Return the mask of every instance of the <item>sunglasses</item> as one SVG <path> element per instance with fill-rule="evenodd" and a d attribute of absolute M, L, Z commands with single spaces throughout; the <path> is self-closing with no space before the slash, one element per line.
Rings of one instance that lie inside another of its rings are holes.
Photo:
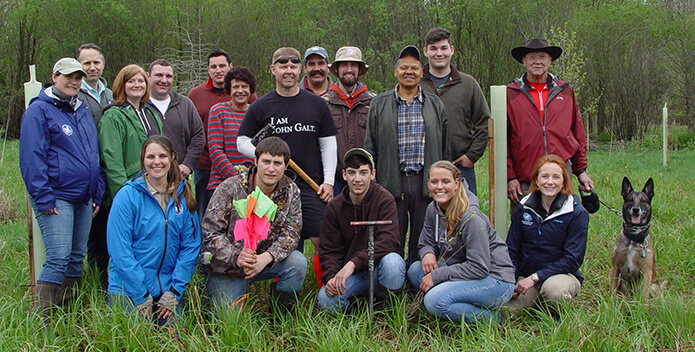
<path fill-rule="evenodd" d="M 284 64 L 288 63 L 290 61 L 295 64 L 299 64 L 301 61 L 299 57 L 295 56 L 284 56 L 277 58 L 273 63 L 273 64 L 277 63 Z"/>

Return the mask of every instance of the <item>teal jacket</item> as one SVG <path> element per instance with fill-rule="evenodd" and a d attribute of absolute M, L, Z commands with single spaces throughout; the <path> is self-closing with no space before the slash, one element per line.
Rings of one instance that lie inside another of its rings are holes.
<path fill-rule="evenodd" d="M 108 220 L 107 233 L 107 244 L 110 257 L 109 268 L 109 294 L 127 296 L 138 306 L 150 297 L 157 300 L 165 291 L 171 291 L 179 301 L 182 297 L 195 269 L 201 245 L 201 233 L 197 214 L 188 210 L 183 191 L 187 180 L 182 180 L 176 190 L 180 202 L 178 208 L 172 196 L 164 212 L 156 199 L 148 190 L 142 174 L 138 174 L 134 179 L 126 183 L 114 200 Z"/>
<path fill-rule="evenodd" d="M 370 152 L 374 158 L 377 178 L 378 183 L 385 188 L 397 199 L 402 199 L 401 177 L 399 163 L 397 126 L 398 116 L 398 107 L 394 90 L 390 90 L 376 96 L 371 102 L 368 117 L 364 148 Z M 422 172 L 427 172 L 429 168 L 434 162 L 445 159 L 450 160 L 450 151 L 447 130 L 447 120 L 443 102 L 435 95 L 422 91 L 423 99 L 422 113 L 425 125 L 425 150 L 424 163 Z M 428 196 L 427 177 L 423 177 L 423 196 Z"/>
<path fill-rule="evenodd" d="M 107 188 L 104 198 L 106 205 L 110 203 L 126 181 L 133 178 L 140 170 L 140 155 L 142 146 L 147 137 L 135 111 L 130 106 L 112 105 L 105 110 L 98 127 L 98 139 L 100 150 L 101 164 L 105 174 Z M 145 105 L 144 109 L 154 119 L 158 132 L 162 133 L 163 128 L 159 113 L 149 106 Z"/>

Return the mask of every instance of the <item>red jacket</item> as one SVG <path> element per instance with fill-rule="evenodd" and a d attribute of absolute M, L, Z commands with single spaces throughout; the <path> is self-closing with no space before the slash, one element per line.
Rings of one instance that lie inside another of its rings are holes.
<path fill-rule="evenodd" d="M 524 74 L 521 78 L 517 78 L 507 86 L 507 141 L 508 151 L 507 158 L 508 180 L 517 179 L 521 182 L 530 182 L 533 168 L 540 157 L 547 154 L 554 154 L 566 161 L 571 161 L 573 173 L 578 174 L 587 168 L 586 145 L 586 137 L 584 127 L 575 98 L 573 88 L 567 83 L 550 74 L 548 76 L 549 95 L 544 110 L 544 116 L 540 116 L 539 111 L 529 93 L 530 86 Z"/>
<path fill-rule="evenodd" d="M 212 82 L 211 78 L 208 78 L 207 82 L 192 88 L 187 97 L 192 100 L 203 122 L 204 127 L 204 131 L 207 131 L 208 125 L 208 118 L 211 107 L 217 103 L 230 101 L 231 97 L 226 92 L 218 93 L 213 88 Z M 211 159 L 210 159 L 208 146 L 206 140 L 203 151 L 197 163 L 196 168 L 209 171 L 211 168 Z M 256 100 L 257 96 L 254 92 L 249 99 L 249 104 Z"/>

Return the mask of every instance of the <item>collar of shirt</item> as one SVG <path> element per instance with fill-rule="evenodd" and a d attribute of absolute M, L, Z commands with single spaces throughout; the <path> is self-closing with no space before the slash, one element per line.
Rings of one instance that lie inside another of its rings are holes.
<path fill-rule="evenodd" d="M 98 80 L 97 89 L 97 90 L 93 89 L 83 78 L 82 83 L 82 88 L 83 88 L 98 101 L 100 101 L 101 94 L 106 90 L 106 87 L 102 80 Z"/>
<path fill-rule="evenodd" d="M 399 84 L 396 84 L 396 86 L 394 90 L 394 96 L 398 103 L 400 104 L 405 103 L 410 104 L 411 102 L 406 100 L 402 98 L 398 92 L 398 90 Z M 424 97 L 422 93 L 421 87 L 418 84 L 418 92 L 414 98 L 418 100 L 421 103 L 425 102 L 424 101 Z"/>

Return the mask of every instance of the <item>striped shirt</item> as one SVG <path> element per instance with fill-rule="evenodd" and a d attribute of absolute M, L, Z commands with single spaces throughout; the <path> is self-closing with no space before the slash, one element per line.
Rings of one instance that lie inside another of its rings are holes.
<path fill-rule="evenodd" d="M 411 102 L 404 100 L 398 93 L 398 85 L 394 90 L 398 108 L 398 121 L 397 125 L 398 141 L 399 165 L 401 171 L 406 172 L 418 172 L 422 170 L 424 164 L 425 136 L 425 128 L 424 119 L 422 115 L 423 95 L 419 88 L 418 93 Z"/>
<path fill-rule="evenodd" d="M 210 177 L 207 187 L 208 190 L 215 189 L 221 182 L 237 173 L 237 170 L 233 167 L 242 163 L 252 163 L 253 160 L 245 157 L 238 151 L 236 142 L 239 127 L 246 112 L 232 109 L 227 103 L 218 103 L 213 105 L 209 113 L 207 133 L 207 140 L 211 161 L 212 163 Z"/>

